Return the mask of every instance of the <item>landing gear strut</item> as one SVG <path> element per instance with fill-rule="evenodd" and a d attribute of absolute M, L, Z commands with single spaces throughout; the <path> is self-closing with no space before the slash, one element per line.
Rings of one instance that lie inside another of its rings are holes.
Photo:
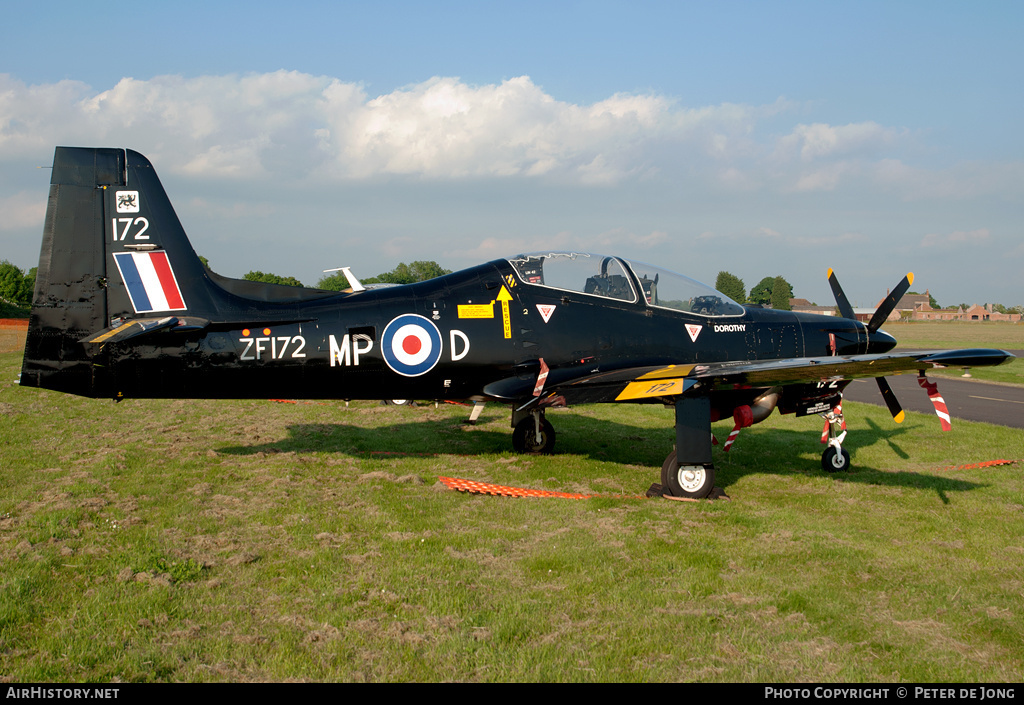
<path fill-rule="evenodd" d="M 675 497 L 692 498 L 702 498 L 708 496 L 714 488 L 715 474 L 711 456 L 710 399 L 706 397 L 680 398 L 676 401 L 676 448 L 668 456 L 663 464 L 661 476 L 663 491 Z"/>

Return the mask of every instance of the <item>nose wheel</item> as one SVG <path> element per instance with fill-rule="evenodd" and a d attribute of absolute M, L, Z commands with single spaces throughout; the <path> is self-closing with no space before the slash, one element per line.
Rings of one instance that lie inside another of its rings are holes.
<path fill-rule="evenodd" d="M 850 453 L 844 449 L 831 446 L 824 451 L 821 461 L 822 468 L 827 472 L 836 472 L 849 470 L 850 464 Z"/>
<path fill-rule="evenodd" d="M 842 448 L 842 443 L 847 433 L 842 411 L 842 406 L 840 403 L 832 410 L 822 415 L 825 420 L 825 426 L 822 433 L 821 443 L 829 443 L 822 455 L 821 465 L 825 472 L 836 472 L 849 470 L 851 461 L 849 452 Z"/>

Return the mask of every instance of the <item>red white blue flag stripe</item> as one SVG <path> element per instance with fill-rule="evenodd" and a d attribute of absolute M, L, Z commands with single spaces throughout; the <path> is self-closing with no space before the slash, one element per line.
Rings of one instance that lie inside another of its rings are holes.
<path fill-rule="evenodd" d="M 130 252 L 114 253 L 115 260 L 127 289 L 136 313 L 145 313 L 159 311 L 169 311 L 186 310 L 186 306 L 166 253 L 162 250 L 148 252 Z"/>

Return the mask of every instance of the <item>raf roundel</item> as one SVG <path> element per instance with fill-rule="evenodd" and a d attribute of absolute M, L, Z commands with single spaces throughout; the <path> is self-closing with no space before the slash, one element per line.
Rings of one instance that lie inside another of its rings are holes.
<path fill-rule="evenodd" d="M 440 334 L 434 323 L 425 317 L 414 314 L 404 314 L 391 320 L 385 328 L 382 337 L 382 350 L 386 363 L 393 371 L 404 376 L 412 377 L 424 374 L 432 369 L 440 358 L 442 351 L 442 343 Z"/>

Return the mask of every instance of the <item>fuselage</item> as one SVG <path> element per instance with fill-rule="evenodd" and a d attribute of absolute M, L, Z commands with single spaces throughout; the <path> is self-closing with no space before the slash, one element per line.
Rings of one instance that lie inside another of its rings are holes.
<path fill-rule="evenodd" d="M 880 331 L 869 338 L 861 322 L 841 318 L 733 305 L 723 311 L 698 313 L 656 304 L 631 262 L 619 261 L 632 295 L 609 296 L 560 282 L 560 287 L 528 280 L 509 260 L 498 260 L 418 284 L 248 307 L 250 317 L 223 324 L 214 319 L 204 328 L 174 327 L 94 349 L 90 389 L 66 390 L 98 397 L 287 398 L 421 398 L 517 400 L 531 394 L 542 362 L 549 370 L 548 385 L 599 372 L 658 365 L 777 359 L 886 352 L 896 341 Z M 235 294 L 222 293 L 234 312 L 244 308 Z"/>

